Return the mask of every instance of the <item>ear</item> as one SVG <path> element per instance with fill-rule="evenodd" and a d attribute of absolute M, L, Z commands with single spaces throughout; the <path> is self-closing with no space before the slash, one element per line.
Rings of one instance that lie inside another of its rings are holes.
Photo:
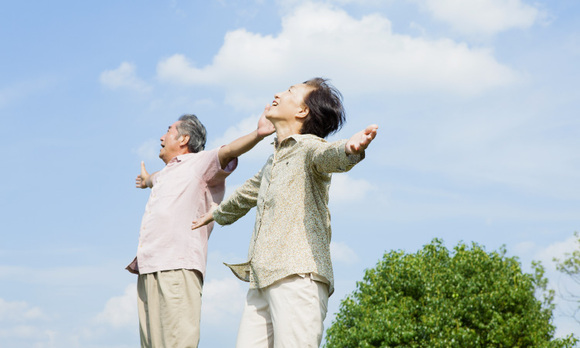
<path fill-rule="evenodd" d="M 190 136 L 188 135 L 180 135 L 179 140 L 180 147 L 181 146 L 188 146 L 189 140 L 190 140 Z"/>
<path fill-rule="evenodd" d="M 303 120 L 308 116 L 309 112 L 309 107 L 305 104 L 303 104 L 300 109 L 295 115 L 296 118 Z"/>

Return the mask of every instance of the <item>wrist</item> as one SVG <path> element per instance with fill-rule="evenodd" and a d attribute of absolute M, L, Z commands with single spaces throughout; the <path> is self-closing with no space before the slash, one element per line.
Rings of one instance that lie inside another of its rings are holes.
<path fill-rule="evenodd" d="M 255 138 L 259 141 L 263 140 L 267 135 L 266 134 L 262 134 L 258 131 L 260 130 L 255 130 Z"/>
<path fill-rule="evenodd" d="M 350 147 L 348 142 L 347 142 L 344 147 L 344 152 L 345 150 L 346 155 L 352 155 L 353 153 L 352 149 Z"/>

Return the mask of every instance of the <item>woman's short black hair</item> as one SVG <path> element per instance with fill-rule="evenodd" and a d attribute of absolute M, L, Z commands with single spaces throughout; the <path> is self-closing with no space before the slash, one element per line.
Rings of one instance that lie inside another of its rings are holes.
<path fill-rule="evenodd" d="M 326 138 L 329 135 L 338 131 L 346 121 L 344 109 L 342 102 L 342 95 L 335 87 L 329 84 L 327 79 L 317 77 L 304 82 L 304 84 L 314 89 L 305 97 L 304 103 L 309 107 L 309 113 L 304 122 L 301 129 L 301 134 L 313 134 L 322 138 Z"/>

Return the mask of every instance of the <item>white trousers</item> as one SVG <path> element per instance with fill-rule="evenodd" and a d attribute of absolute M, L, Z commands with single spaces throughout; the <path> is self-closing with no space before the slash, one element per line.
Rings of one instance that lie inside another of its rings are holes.
<path fill-rule="evenodd" d="M 200 318 L 202 287 L 201 275 L 196 271 L 180 269 L 179 270 L 165 271 L 148 274 L 139 275 L 138 282 L 138 309 L 140 328 L 141 348 L 194 348 L 198 346 L 200 334 Z"/>
<path fill-rule="evenodd" d="M 248 292 L 237 339 L 236 348 L 296 348 L 319 347 L 323 333 L 323 322 L 326 316 L 328 300 L 328 285 L 314 280 L 309 276 L 294 275 L 283 279 L 263 289 L 250 289 Z"/>

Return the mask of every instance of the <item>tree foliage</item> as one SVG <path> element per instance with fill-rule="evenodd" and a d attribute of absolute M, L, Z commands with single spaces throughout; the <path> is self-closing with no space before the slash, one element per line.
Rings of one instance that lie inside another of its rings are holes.
<path fill-rule="evenodd" d="M 542 301 L 535 298 L 536 290 L 545 290 L 547 281 L 544 277 L 542 265 L 536 264 L 534 274 L 523 273 L 518 259 L 505 257 L 505 249 L 489 253 L 475 243 L 470 247 L 461 243 L 451 252 L 443 246 L 442 241 L 436 239 L 415 254 L 406 254 L 401 251 L 387 252 L 374 269 L 367 270 L 362 281 L 357 283 L 357 290 L 341 302 L 339 312 L 327 332 L 325 348 L 385 347 L 572 347 L 577 340 L 573 337 L 562 339 L 553 339 L 555 327 L 551 324 L 553 292 L 545 292 Z"/>
<path fill-rule="evenodd" d="M 556 266 L 557 270 L 569 277 L 576 285 L 580 285 L 580 234 L 576 232 L 574 233 L 575 239 L 575 250 L 571 253 L 565 253 L 563 261 L 555 257 Z M 580 323 L 580 295 L 578 292 L 567 289 L 560 289 L 560 294 L 565 301 L 572 303 L 573 309 L 570 316 Z"/>

